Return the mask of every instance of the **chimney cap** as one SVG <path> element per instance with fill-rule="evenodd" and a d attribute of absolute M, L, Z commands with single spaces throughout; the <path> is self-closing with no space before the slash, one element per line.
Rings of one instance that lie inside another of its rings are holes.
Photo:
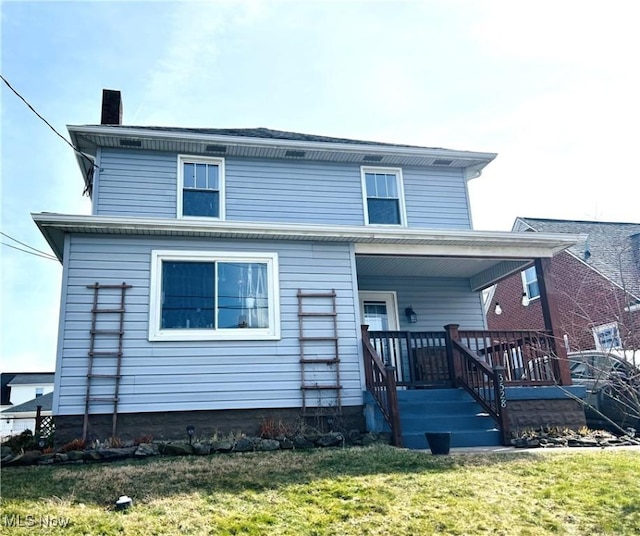
<path fill-rule="evenodd" d="M 122 125 L 122 116 L 123 112 L 121 92 L 119 90 L 103 89 L 102 96 L 101 123 L 103 125 Z"/>

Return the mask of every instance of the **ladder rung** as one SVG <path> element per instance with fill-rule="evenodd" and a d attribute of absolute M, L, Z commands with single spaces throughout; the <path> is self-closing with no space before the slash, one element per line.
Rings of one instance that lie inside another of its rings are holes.
<path fill-rule="evenodd" d="M 337 312 L 301 312 L 297 314 L 299 315 L 298 316 L 321 317 L 333 317 L 337 316 Z"/>
<path fill-rule="evenodd" d="M 119 397 L 89 397 L 88 401 L 100 401 L 111 402 L 115 402 L 119 401 Z"/>
<path fill-rule="evenodd" d="M 95 330 L 90 330 L 90 333 L 96 335 L 122 335 L 125 333 L 121 330 L 117 330 L 99 329 L 93 329 Z"/>
<path fill-rule="evenodd" d="M 301 342 L 302 341 L 337 341 L 339 337 L 323 336 L 315 336 L 311 337 L 300 337 Z"/>
<path fill-rule="evenodd" d="M 106 378 L 117 379 L 121 378 L 121 375 L 113 374 L 88 374 L 87 377 L 90 378 Z"/>
<path fill-rule="evenodd" d="M 122 354 L 122 352 L 104 351 L 91 351 L 87 353 L 91 357 L 120 357 Z"/>
<path fill-rule="evenodd" d="M 315 297 L 319 298 L 320 297 L 336 297 L 336 293 L 334 292 L 322 293 L 324 292 L 314 292 L 306 293 L 298 292 L 297 296 L 300 297 L 304 298 L 309 297 Z"/>
<path fill-rule="evenodd" d="M 87 284 L 87 288 L 98 289 L 103 289 L 130 288 L 133 286 L 125 283 L 119 284 L 109 284 L 105 285 L 97 283 L 96 284 L 88 285 Z"/>
<path fill-rule="evenodd" d="M 302 384 L 301 389 L 306 390 L 338 390 L 342 389 L 342 386 L 334 384 L 322 384 L 310 385 L 306 384 L 308 385 L 303 385 Z"/>
<path fill-rule="evenodd" d="M 300 359 L 300 363 L 307 364 L 331 364 L 338 363 L 340 359 L 336 358 L 324 358 L 320 359 Z"/>
<path fill-rule="evenodd" d="M 96 314 L 101 313 L 124 313 L 126 309 L 120 308 L 116 308 L 112 309 L 92 309 L 92 313 Z"/>

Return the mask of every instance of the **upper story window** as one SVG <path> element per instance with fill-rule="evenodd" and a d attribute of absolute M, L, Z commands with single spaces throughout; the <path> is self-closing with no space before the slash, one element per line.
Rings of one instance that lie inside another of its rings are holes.
<path fill-rule="evenodd" d="M 402 173 L 401 168 L 383 168 L 361 167 L 365 222 L 371 225 L 406 225 Z"/>
<path fill-rule="evenodd" d="M 279 338 L 279 303 L 277 254 L 248 254 L 232 252 L 174 251 L 152 251 L 149 340 L 266 340 Z"/>
<path fill-rule="evenodd" d="M 597 350 L 604 351 L 608 351 L 614 349 L 620 349 L 622 346 L 618 325 L 616 322 L 595 326 L 592 330 Z"/>
<path fill-rule="evenodd" d="M 44 395 L 44 388 L 42 387 L 36 387 L 35 390 L 35 398 L 37 398 Z"/>
<path fill-rule="evenodd" d="M 521 272 L 522 276 L 523 286 L 524 291 L 528 300 L 532 300 L 540 297 L 540 293 L 536 270 L 534 265 Z"/>
<path fill-rule="evenodd" d="M 192 217 L 224 219 L 224 159 L 180 155 L 178 159 L 179 166 L 178 177 L 178 217 Z"/>

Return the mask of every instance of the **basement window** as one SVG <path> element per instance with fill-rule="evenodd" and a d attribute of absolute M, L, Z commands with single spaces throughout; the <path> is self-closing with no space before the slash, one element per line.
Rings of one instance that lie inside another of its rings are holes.
<path fill-rule="evenodd" d="M 248 254 L 233 252 L 175 251 L 152 251 L 149 341 L 212 340 L 264 340 L 279 339 L 279 320 L 278 259 L 275 253 Z"/>
<path fill-rule="evenodd" d="M 177 213 L 179 218 L 191 218 L 224 219 L 224 158 L 193 157 L 181 155 L 178 158 L 179 164 L 178 174 Z"/>

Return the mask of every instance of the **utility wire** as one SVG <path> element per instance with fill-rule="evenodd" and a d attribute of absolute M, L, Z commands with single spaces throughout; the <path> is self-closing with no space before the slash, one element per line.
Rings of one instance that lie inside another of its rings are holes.
<path fill-rule="evenodd" d="M 49 260 L 57 261 L 58 259 L 55 257 L 31 252 L 31 251 L 16 247 L 16 246 L 11 245 L 4 242 L 0 242 L 0 245 L 2 245 L 22 252 L 39 257 Z"/>
<path fill-rule="evenodd" d="M 99 167 L 85 154 L 81 151 L 61 134 L 39 113 L 35 109 L 17 90 L 13 88 L 6 78 L 0 73 L 0 78 L 17 97 L 22 100 L 27 107 L 41 120 L 59 137 L 74 150 L 74 152 L 83 157 L 94 169 Z"/>
<path fill-rule="evenodd" d="M 0 235 L 1 235 L 13 241 L 34 251 L 43 255 L 50 256 L 48 257 L 53 257 L 51 254 L 41 250 L 39 250 L 27 244 L 20 241 L 1 231 L 0 230 Z"/>

